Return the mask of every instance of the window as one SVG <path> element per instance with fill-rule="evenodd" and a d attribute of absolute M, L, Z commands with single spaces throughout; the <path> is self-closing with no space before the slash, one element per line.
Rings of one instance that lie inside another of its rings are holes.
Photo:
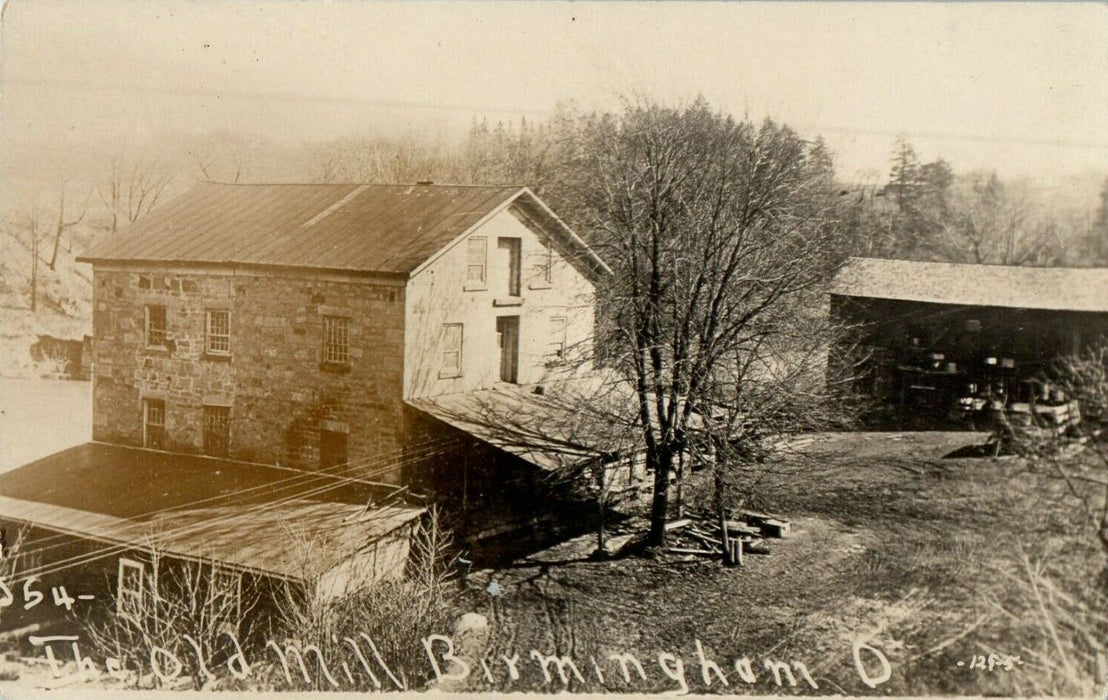
<path fill-rule="evenodd" d="M 165 404 L 164 400 L 146 399 L 143 403 L 144 421 L 143 445 L 149 448 L 163 448 L 165 440 L 165 419 L 166 415 Z"/>
<path fill-rule="evenodd" d="M 144 568 L 143 563 L 120 557 L 119 561 L 116 603 L 116 610 L 118 614 L 135 615 L 141 614 L 144 608 Z"/>
<path fill-rule="evenodd" d="M 230 355 L 230 327 L 229 320 L 230 312 L 226 310 L 207 310 L 206 315 L 206 353 L 220 355 Z"/>
<path fill-rule="evenodd" d="M 343 317 L 325 316 L 323 320 L 324 337 L 323 358 L 324 363 L 343 364 L 348 363 L 348 319 Z"/>
<path fill-rule="evenodd" d="M 550 321 L 551 325 L 550 348 L 550 352 L 556 360 L 561 360 L 565 359 L 566 345 L 566 337 L 567 319 L 564 317 L 553 317 Z"/>
<path fill-rule="evenodd" d="M 463 324 L 443 324 L 443 342 L 442 365 L 439 376 L 446 377 L 461 376 L 462 367 Z"/>
<path fill-rule="evenodd" d="M 166 331 L 167 327 L 166 318 L 166 307 L 161 305 L 146 305 L 145 310 L 146 345 L 149 347 L 164 347 L 166 344 Z"/>
<path fill-rule="evenodd" d="M 487 239 L 483 237 L 470 237 L 467 242 L 466 288 L 473 289 L 485 288 L 487 283 Z"/>
<path fill-rule="evenodd" d="M 222 457 L 227 456 L 229 445 L 230 411 L 229 406 L 204 406 L 204 452 L 209 455 Z"/>

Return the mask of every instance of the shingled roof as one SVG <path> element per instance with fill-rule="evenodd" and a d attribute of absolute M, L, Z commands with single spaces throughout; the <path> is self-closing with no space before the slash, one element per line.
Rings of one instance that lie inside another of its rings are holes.
<path fill-rule="evenodd" d="M 583 242 L 527 188 L 490 186 L 343 184 L 276 184 L 254 185 L 201 183 L 115 236 L 101 238 L 79 261 L 96 263 L 140 261 L 166 263 L 264 265 L 409 275 L 446 246 L 495 214 L 513 205 L 576 249 L 591 269 L 607 269 Z"/>
<path fill-rule="evenodd" d="M 853 258 L 840 272 L 832 286 L 832 294 L 845 296 L 902 300 L 955 305 L 1094 312 L 1108 312 L 1108 268 L 1090 268 L 1036 267 L 928 262 L 866 258 Z"/>

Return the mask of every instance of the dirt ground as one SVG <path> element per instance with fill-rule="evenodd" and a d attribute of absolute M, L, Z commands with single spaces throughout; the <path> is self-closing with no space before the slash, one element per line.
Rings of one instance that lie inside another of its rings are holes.
<path fill-rule="evenodd" d="M 683 680 L 691 693 L 1009 694 L 1082 693 L 1096 684 L 1092 673 L 1069 685 L 1038 667 L 1042 626 L 1021 613 L 1020 557 L 1068 581 L 1096 575 L 1089 545 L 1074 535 L 1076 511 L 1012 458 L 958 458 L 959 449 L 984 442 L 984 435 L 970 433 L 874 433 L 818 436 L 756 474 L 759 507 L 792 520 L 791 537 L 772 541 L 770 556 L 747 555 L 743 568 L 723 568 L 719 562 L 672 554 L 657 561 L 633 555 L 600 562 L 586 560 L 596 538 L 582 537 L 503 569 L 475 572 L 468 577 L 467 607 L 489 619 L 489 629 L 464 636 L 455 652 L 472 666 L 462 686 L 470 689 L 611 691 L 624 692 L 681 691 Z M 555 666 L 549 666 L 550 681 L 531 652 L 569 656 L 580 674 L 567 667 L 564 684 Z M 631 666 L 629 684 L 612 654 L 631 653 L 643 664 L 645 679 Z M 772 669 L 776 662 L 790 663 L 796 686 L 779 667 L 780 685 Z M 730 685 L 725 687 L 699 654 L 717 663 Z M 516 679 L 502 657 L 520 655 Z M 884 669 L 878 651 L 888 662 L 888 680 L 881 683 Z M 625 526 L 628 540 L 640 522 Z M 795 663 L 803 664 L 811 683 Z"/>
<path fill-rule="evenodd" d="M 442 688 L 458 690 L 628 692 L 679 691 L 746 694 L 983 695 L 1104 694 L 1103 671 L 1076 668 L 1077 680 L 1045 670 L 1040 660 L 1054 633 L 1064 647 L 1077 635 L 1068 619 L 1051 629 L 1028 601 L 1022 556 L 1037 575 L 1065 584 L 1045 592 L 1057 602 L 1094 577 L 1103 556 L 1081 537 L 1075 504 L 1057 496 L 1057 486 L 1012 458 L 957 457 L 985 436 L 971 433 L 854 433 L 803 437 L 781 457 L 745 475 L 755 509 L 782 515 L 793 523 L 789 539 L 771 541 L 769 556 L 748 556 L 742 569 L 690 556 L 617 556 L 609 561 L 589 561 L 596 539 L 588 534 L 500 569 L 473 571 L 466 579 L 460 612 L 480 613 L 489 623 L 454 636 L 455 653 L 470 666 L 464 680 L 443 682 Z M 87 439 L 87 384 L 3 379 L 0 389 L 3 407 L 3 465 L 8 467 Z M 614 532 L 610 547 L 635 544 L 646 524 L 631 519 Z M 567 656 L 575 666 L 545 666 L 531 654 Z M 641 676 L 629 658 L 627 677 L 612 654 L 630 654 L 642 664 Z M 443 672 L 460 675 L 461 666 L 443 662 Z M 725 687 L 709 662 L 715 662 L 729 684 Z M 432 649 L 441 660 L 445 642 L 435 642 Z M 1021 656 L 1007 671 L 1004 655 Z M 974 668 L 994 653 L 994 665 Z M 30 668 L 22 681 L 34 685 Z"/>

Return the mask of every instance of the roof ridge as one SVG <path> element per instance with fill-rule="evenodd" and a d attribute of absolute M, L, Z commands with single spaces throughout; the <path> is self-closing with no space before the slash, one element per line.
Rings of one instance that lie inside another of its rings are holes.
<path fill-rule="evenodd" d="M 431 188 L 449 187 L 455 188 L 514 190 L 530 189 L 524 185 L 466 183 L 423 183 L 419 182 L 403 183 L 385 183 L 366 181 L 352 181 L 319 183 L 315 182 L 255 182 L 251 183 L 237 182 L 231 183 L 206 180 L 199 180 L 198 184 L 240 188 L 259 187 L 379 187 L 412 188 L 422 187 Z"/>
<path fill-rule="evenodd" d="M 1093 270 L 1108 271 L 1108 266 L 1045 265 L 1016 265 L 987 262 L 979 263 L 971 262 L 924 260 L 914 260 L 898 258 L 888 258 L 861 256 L 853 256 L 851 260 L 862 262 L 874 261 L 880 263 L 899 263 L 923 265 L 940 265 L 955 266 L 980 269 L 981 268 L 1024 270 Z"/>

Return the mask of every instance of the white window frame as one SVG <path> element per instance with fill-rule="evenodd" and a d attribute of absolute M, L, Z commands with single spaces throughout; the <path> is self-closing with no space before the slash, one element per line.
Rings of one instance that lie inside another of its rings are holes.
<path fill-rule="evenodd" d="M 467 239 L 466 246 L 464 289 L 468 291 L 473 290 L 486 290 L 488 283 L 488 239 L 484 236 L 472 236 Z M 471 262 L 471 255 L 476 252 L 480 253 L 481 263 Z M 471 272 L 479 268 L 479 278 L 471 278 Z M 480 245 L 479 252 L 476 245 Z"/>
<path fill-rule="evenodd" d="M 231 341 L 230 318 L 231 314 L 228 309 L 207 309 L 205 313 L 205 354 L 227 356 L 231 354 Z M 213 328 L 213 320 L 216 315 L 223 315 L 226 319 L 226 333 L 214 333 Z M 213 344 L 213 340 L 222 342 Z M 224 347 L 216 347 L 217 344 Z"/>
<path fill-rule="evenodd" d="M 551 335 L 552 339 L 550 343 L 552 350 L 552 362 L 563 362 L 566 358 L 568 323 L 568 317 L 564 316 L 555 316 L 550 318 L 551 326 Z M 560 322 L 560 331 L 558 327 Z"/>
<path fill-rule="evenodd" d="M 349 365 L 349 318 L 342 316 L 324 315 L 323 320 L 323 338 L 322 359 L 324 363 L 334 365 Z M 334 336 L 337 328 L 341 328 L 341 343 L 337 342 Z"/>
<path fill-rule="evenodd" d="M 164 348 L 167 346 L 168 324 L 168 309 L 166 305 L 162 304 L 146 304 L 144 307 L 144 342 L 146 347 L 151 348 Z M 158 308 L 162 309 L 162 315 L 163 327 L 154 332 L 161 333 L 161 342 L 151 342 L 151 308 Z"/>
<path fill-rule="evenodd" d="M 552 271 L 554 262 L 552 241 L 548 238 L 539 243 L 542 247 L 538 254 L 539 258 L 539 262 L 535 266 L 535 274 L 529 286 L 532 289 L 548 289 L 552 287 L 553 277 Z"/>
<path fill-rule="evenodd" d="M 441 355 L 441 365 L 439 374 L 440 378 L 454 378 L 462 375 L 464 344 L 464 323 L 443 323 L 443 345 Z M 449 329 L 457 327 L 457 343 L 455 348 L 449 345 Z M 456 354 L 456 363 L 452 365 L 448 363 L 447 357 Z"/>
<path fill-rule="evenodd" d="M 145 567 L 143 563 L 135 560 L 121 557 L 118 561 L 118 567 L 116 597 L 116 613 L 122 615 L 141 615 L 145 607 Z M 137 590 L 124 589 L 125 569 L 138 570 L 138 586 Z M 135 605 L 135 609 L 128 609 L 128 599 Z"/>
<path fill-rule="evenodd" d="M 143 420 L 143 447 L 152 447 L 149 435 L 149 428 L 152 426 L 161 428 L 162 436 L 162 440 L 160 445 L 152 446 L 158 449 L 165 449 L 167 406 L 165 399 L 151 398 L 144 398 L 142 402 Z M 161 404 L 161 423 L 152 423 L 150 419 L 151 410 L 151 404 L 155 402 Z"/>

